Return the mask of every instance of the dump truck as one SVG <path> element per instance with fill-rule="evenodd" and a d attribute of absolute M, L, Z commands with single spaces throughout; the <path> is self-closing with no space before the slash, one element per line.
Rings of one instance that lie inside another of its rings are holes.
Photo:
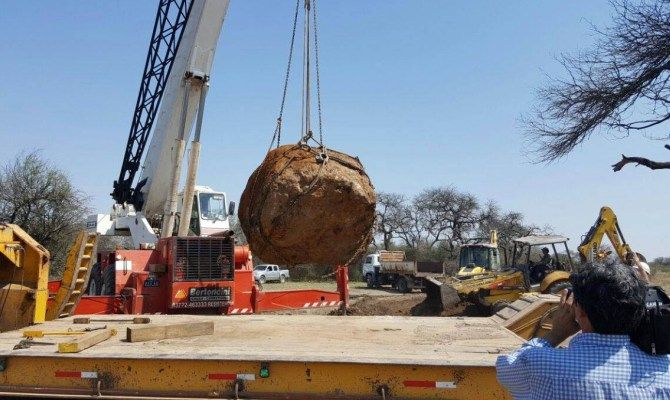
<path fill-rule="evenodd" d="M 402 293 L 407 293 L 416 288 L 421 289 L 425 287 L 425 279 L 431 276 L 443 276 L 445 268 L 444 263 L 427 261 L 406 261 L 405 251 L 380 251 L 377 253 L 367 255 L 362 265 L 362 273 L 366 281 L 368 288 L 379 287 L 383 285 L 390 285 L 398 291 Z"/>

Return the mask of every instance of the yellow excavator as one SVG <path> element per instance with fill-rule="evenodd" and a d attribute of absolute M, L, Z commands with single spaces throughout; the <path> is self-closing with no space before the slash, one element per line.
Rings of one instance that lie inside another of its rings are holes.
<path fill-rule="evenodd" d="M 486 307 L 495 312 L 505 307 L 519 298 L 526 292 L 536 292 L 553 295 L 569 285 L 569 275 L 573 267 L 567 244 L 567 238 L 556 236 L 530 236 L 515 239 L 511 266 L 503 267 L 501 272 L 482 274 L 468 280 L 444 279 L 431 279 L 426 289 L 430 302 L 440 303 L 446 310 L 460 301 L 468 301 Z M 584 237 L 578 249 L 582 263 L 606 259 L 611 252 L 603 251 L 600 246 L 604 236 L 608 237 L 618 257 L 624 262 L 631 257 L 635 263 L 639 263 L 639 255 L 633 251 L 624 238 L 616 216 L 612 209 L 606 206 L 601 208 L 598 218 Z M 531 248 L 538 247 L 551 247 L 554 253 L 550 263 L 541 266 L 531 261 Z M 556 249 L 557 245 L 564 245 L 566 256 L 561 260 Z"/>
<path fill-rule="evenodd" d="M 433 277 L 427 278 L 426 292 L 429 303 L 449 309 L 461 301 L 468 301 L 494 312 L 505 307 L 510 303 L 520 298 L 522 294 L 527 292 L 556 293 L 569 285 L 569 274 L 573 267 L 567 244 L 568 238 L 555 235 L 532 235 L 513 239 L 514 246 L 511 265 L 504 266 L 496 270 L 490 270 L 467 279 L 461 279 L 446 277 Z M 553 250 L 553 256 L 548 255 L 544 262 L 532 262 L 531 257 L 534 253 L 533 249 L 544 248 L 548 251 L 550 246 Z M 560 257 L 558 248 L 565 251 L 566 257 Z"/>

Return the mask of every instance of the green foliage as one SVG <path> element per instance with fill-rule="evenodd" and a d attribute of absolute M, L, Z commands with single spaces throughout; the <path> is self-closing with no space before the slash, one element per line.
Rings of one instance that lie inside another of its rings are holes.
<path fill-rule="evenodd" d="M 88 212 L 88 198 L 74 187 L 65 173 L 42 158 L 39 153 L 33 152 L 26 155 L 22 154 L 5 164 L 0 172 L 0 221 L 17 224 L 28 233 L 39 243 L 49 250 L 52 258 L 51 275 L 57 278 L 62 273 L 69 248 L 78 232 L 85 227 L 85 217 Z"/>

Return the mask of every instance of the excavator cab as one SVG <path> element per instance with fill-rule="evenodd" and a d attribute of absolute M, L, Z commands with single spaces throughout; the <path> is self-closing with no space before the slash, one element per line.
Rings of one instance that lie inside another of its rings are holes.
<path fill-rule="evenodd" d="M 497 231 L 493 229 L 490 233 L 490 237 L 487 242 L 477 238 L 475 243 L 465 244 L 460 247 L 459 254 L 459 270 L 456 275 L 456 278 L 461 280 L 484 275 L 489 274 L 493 272 L 500 271 L 501 267 L 498 245 Z"/>
<path fill-rule="evenodd" d="M 470 244 L 461 247 L 459 253 L 459 270 L 456 276 L 459 279 L 466 279 L 492 271 L 498 271 L 501 269 L 499 253 L 496 246 L 489 244 Z"/>
<path fill-rule="evenodd" d="M 572 260 L 567 245 L 568 238 L 562 236 L 550 235 L 535 235 L 518 238 L 513 241 L 514 245 L 512 256 L 512 270 L 521 271 L 524 275 L 525 286 L 528 291 L 534 289 L 536 285 L 540 285 L 548 276 L 557 271 L 570 272 L 573 268 Z M 567 257 L 561 260 L 556 246 L 564 248 Z M 548 255 L 543 256 L 542 250 L 549 250 Z"/>

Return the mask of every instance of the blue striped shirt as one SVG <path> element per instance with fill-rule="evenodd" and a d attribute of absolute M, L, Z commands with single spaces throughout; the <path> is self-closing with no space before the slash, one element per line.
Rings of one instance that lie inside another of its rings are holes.
<path fill-rule="evenodd" d="M 593 333 L 579 333 L 573 337 L 567 349 L 552 347 L 546 340 L 536 338 L 529 341 L 512 354 L 500 356 L 496 362 L 497 376 L 500 383 L 508 389 L 515 399 L 632 399 L 638 400 L 651 399 L 670 399 L 670 356 L 652 356 L 645 353 L 632 343 L 627 335 L 604 335 Z"/>

